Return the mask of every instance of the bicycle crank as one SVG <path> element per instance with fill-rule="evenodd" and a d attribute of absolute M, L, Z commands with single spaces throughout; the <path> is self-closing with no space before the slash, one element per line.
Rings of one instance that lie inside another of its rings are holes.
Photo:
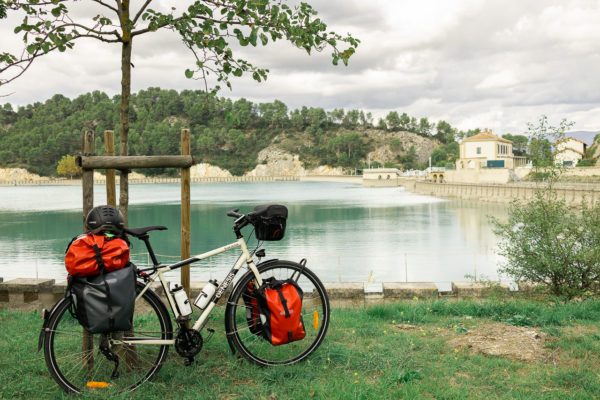
<path fill-rule="evenodd" d="M 192 364 L 194 360 L 194 356 L 201 351 L 203 344 L 203 340 L 202 336 L 198 331 L 184 327 L 180 327 L 177 331 L 175 342 L 175 348 L 178 354 L 183 357 L 186 358 L 185 365 L 188 366 Z"/>

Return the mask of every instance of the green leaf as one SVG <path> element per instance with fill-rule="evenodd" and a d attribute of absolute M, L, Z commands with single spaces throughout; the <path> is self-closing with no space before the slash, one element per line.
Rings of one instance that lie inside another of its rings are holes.
<path fill-rule="evenodd" d="M 260 39 L 262 43 L 263 46 L 267 45 L 268 41 L 268 37 L 263 33 L 260 34 Z"/>
<path fill-rule="evenodd" d="M 29 44 L 31 45 L 27 46 L 27 52 L 30 54 L 34 54 L 34 53 L 36 50 L 37 46 L 34 44 Z"/>
<path fill-rule="evenodd" d="M 239 68 L 237 68 L 233 71 L 233 75 L 237 77 L 241 77 L 243 73 L 243 70 Z"/>
<path fill-rule="evenodd" d="M 248 38 L 248 39 L 251 45 L 255 47 L 257 43 L 257 29 L 255 28 L 253 28 Z"/>
<path fill-rule="evenodd" d="M 192 70 L 188 69 L 186 69 L 185 72 L 185 77 L 189 79 L 193 77 L 194 73 Z"/>

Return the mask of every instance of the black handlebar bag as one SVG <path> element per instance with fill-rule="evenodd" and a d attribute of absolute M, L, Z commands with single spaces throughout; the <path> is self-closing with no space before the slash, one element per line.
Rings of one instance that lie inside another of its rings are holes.
<path fill-rule="evenodd" d="M 136 280 L 133 266 L 130 262 L 126 267 L 115 271 L 84 277 L 69 277 L 69 284 L 73 303 L 74 315 L 82 326 L 91 333 L 106 333 L 116 331 L 126 331 L 131 329 L 136 295 L 135 290 L 135 284 Z"/>

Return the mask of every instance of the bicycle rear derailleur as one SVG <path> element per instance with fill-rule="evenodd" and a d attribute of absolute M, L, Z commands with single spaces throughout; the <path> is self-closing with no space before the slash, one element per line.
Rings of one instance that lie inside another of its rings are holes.
<path fill-rule="evenodd" d="M 192 364 L 194 360 L 194 356 L 201 351 L 203 344 L 203 339 L 201 334 L 197 330 L 190 329 L 183 325 L 177 331 L 175 342 L 175 348 L 178 354 L 183 357 L 186 358 L 185 365 L 188 366 Z"/>

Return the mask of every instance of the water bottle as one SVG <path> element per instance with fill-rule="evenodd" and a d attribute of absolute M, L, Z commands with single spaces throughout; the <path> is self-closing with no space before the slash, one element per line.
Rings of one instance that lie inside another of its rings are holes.
<path fill-rule="evenodd" d="M 194 305 L 200 309 L 204 309 L 212 299 L 216 291 L 218 284 L 216 280 L 210 280 L 205 286 L 194 301 Z"/>
<path fill-rule="evenodd" d="M 170 291 L 173 296 L 178 309 L 181 316 L 184 317 L 189 316 L 193 311 L 186 293 L 182 286 L 176 284 Z"/>

